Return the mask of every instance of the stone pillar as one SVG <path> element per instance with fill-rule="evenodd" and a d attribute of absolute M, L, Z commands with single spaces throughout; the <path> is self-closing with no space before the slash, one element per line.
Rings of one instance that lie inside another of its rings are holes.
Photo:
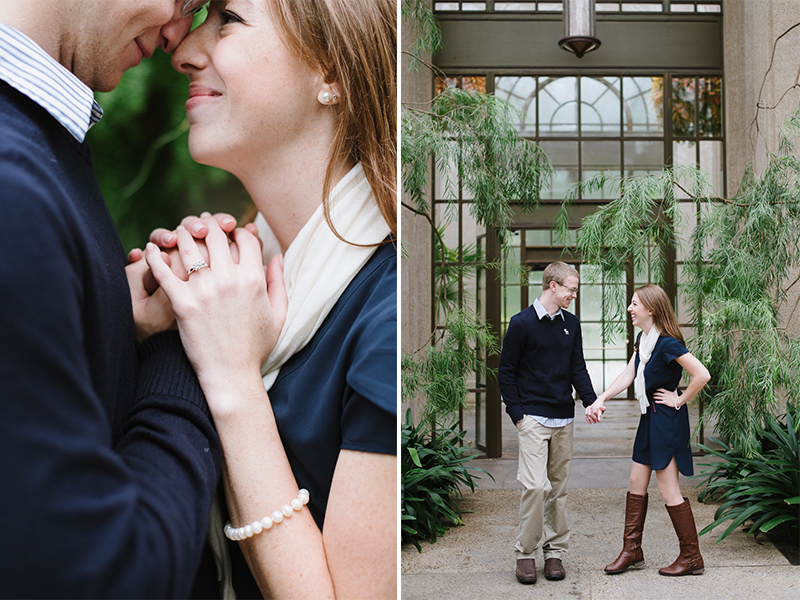
<path fill-rule="evenodd" d="M 728 0 L 723 3 L 724 20 L 726 128 L 727 142 L 728 196 L 734 193 L 748 164 L 753 164 L 757 173 L 762 173 L 767 161 L 767 153 L 777 151 L 778 133 L 783 122 L 798 106 L 800 99 L 800 87 L 792 89 L 798 81 L 798 57 L 800 49 L 800 26 L 790 29 L 800 23 L 800 7 L 796 0 Z"/>
<path fill-rule="evenodd" d="M 406 208 L 401 207 L 401 352 L 412 353 L 425 348 L 432 331 L 431 299 L 432 248 L 431 243 L 432 229 L 426 218 L 416 215 Z M 424 109 L 429 106 L 432 98 L 432 75 L 425 66 L 418 66 L 416 70 L 410 68 L 410 57 L 403 53 L 400 64 L 401 102 L 406 105 Z M 404 19 L 401 25 L 402 30 L 401 49 L 409 52 L 416 36 L 414 28 Z M 401 417 L 405 418 L 406 409 L 410 407 L 417 423 L 424 401 L 421 397 L 402 404 Z M 408 205 L 411 200 L 404 193 L 401 199 Z M 430 61 L 430 56 L 423 56 L 424 60 Z"/>
<path fill-rule="evenodd" d="M 724 19 L 726 130 L 727 142 L 727 193 L 729 197 L 735 193 L 747 165 L 752 164 L 757 175 L 763 173 L 768 160 L 768 154 L 776 152 L 780 128 L 789 115 L 798 108 L 800 100 L 800 74 L 800 4 L 795 0 L 728 0 L 723 3 Z M 800 337 L 800 283 L 791 288 L 781 317 L 791 337 Z M 794 273 L 787 285 L 798 276 Z"/>

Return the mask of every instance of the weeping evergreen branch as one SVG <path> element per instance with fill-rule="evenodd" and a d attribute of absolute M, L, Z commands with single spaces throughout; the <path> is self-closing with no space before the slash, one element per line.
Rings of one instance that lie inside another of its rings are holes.
<path fill-rule="evenodd" d="M 418 212 L 429 212 L 427 197 L 431 163 L 434 159 L 443 177 L 444 190 L 436 190 L 440 197 L 455 197 L 460 182 L 464 195 L 475 200 L 470 205 L 470 213 L 481 226 L 494 225 L 502 231 L 510 225 L 513 213 L 511 203 L 520 203 L 523 210 L 530 211 L 538 205 L 542 185 L 552 176 L 552 166 L 548 157 L 537 145 L 520 138 L 515 124 L 518 120 L 518 111 L 505 100 L 483 93 L 452 88 L 447 88 L 433 100 L 430 111 L 403 107 L 401 151 L 404 189 Z"/>
<path fill-rule="evenodd" d="M 667 250 L 676 244 L 676 229 L 681 227 L 681 215 L 675 190 L 675 181 L 680 181 L 700 198 L 709 195 L 709 185 L 701 173 L 693 169 L 683 167 L 676 169 L 665 168 L 658 174 L 623 178 L 600 174 L 573 186 L 562 204 L 554 225 L 557 238 L 563 242 L 568 232 L 570 208 L 580 189 L 585 195 L 601 189 L 618 195 L 617 199 L 600 207 L 595 213 L 585 217 L 577 233 L 577 249 L 585 264 L 597 268 L 589 271 L 609 285 L 605 288 L 610 297 L 603 297 L 604 307 L 613 313 L 623 315 L 628 302 L 626 284 L 628 271 L 631 267 L 638 271 L 649 271 L 654 281 L 663 285 L 667 267 Z M 603 325 L 603 338 L 607 341 L 615 335 L 624 334 L 625 321 L 606 321 Z"/>
<path fill-rule="evenodd" d="M 435 277 L 435 314 L 439 314 L 440 309 L 446 314 L 459 306 L 459 292 L 462 299 L 470 299 L 468 293 L 464 288 L 463 283 L 470 280 L 474 281 L 479 272 L 502 267 L 499 262 L 486 262 L 481 248 L 474 244 L 467 244 L 458 249 L 453 249 L 446 246 L 443 241 L 444 233 L 444 226 L 436 229 L 434 253 Z"/>
<path fill-rule="evenodd" d="M 434 286 L 435 314 L 445 319 L 437 328 L 443 335 L 425 350 L 402 356 L 403 399 L 411 399 L 421 392 L 427 401 L 423 418 L 434 429 L 461 407 L 467 394 L 466 377 L 476 371 L 487 373 L 484 362 L 479 357 L 498 353 L 496 336 L 479 316 L 458 306 L 458 283 L 484 269 L 500 269 L 500 264 L 487 263 L 474 245 L 452 251 L 445 246 L 442 231 L 435 227 L 429 199 L 433 164 L 441 175 L 443 189 L 436 189 L 438 198 L 457 198 L 459 189 L 463 197 L 473 199 L 467 206 L 479 226 L 496 226 L 501 240 L 505 239 L 513 214 L 512 203 L 529 212 L 538 205 L 542 185 L 552 177 L 552 166 L 548 157 L 537 145 L 520 139 L 515 123 L 519 122 L 519 113 L 510 103 L 490 95 L 448 87 L 433 100 L 429 110 L 404 106 L 402 113 L 401 147 L 403 187 L 409 201 L 402 203 L 406 210 L 427 220 L 435 233 L 436 268 Z M 514 277 L 527 280 L 527 271 L 520 266 L 507 271 Z"/>
<path fill-rule="evenodd" d="M 419 60 L 415 57 L 424 54 L 433 54 L 442 47 L 442 38 L 438 22 L 434 14 L 429 0 L 402 0 L 401 13 L 406 22 L 417 35 L 411 48 L 412 56 L 411 66 L 415 69 Z"/>
<path fill-rule="evenodd" d="M 680 238 L 688 240 L 688 257 L 684 264 L 685 282 L 678 288 L 690 308 L 690 316 L 697 335 L 689 341 L 690 349 L 712 373 L 712 385 L 707 392 L 703 423 L 716 422 L 717 432 L 747 456 L 758 450 L 759 437 L 782 400 L 800 397 L 800 340 L 790 336 L 779 318 L 800 267 L 800 162 L 790 137 L 800 132 L 800 110 L 788 120 L 779 139 L 778 152 L 770 156 L 766 171 L 759 177 L 749 167 L 734 198 L 713 198 L 706 176 L 695 167 L 666 168 L 659 174 L 628 178 L 610 178 L 602 175 L 580 184 L 586 191 L 612 185 L 619 189 L 619 197 L 584 219 L 578 233 L 577 247 L 587 265 L 594 266 L 608 286 L 611 297 L 602 299 L 613 313 L 624 314 L 626 270 L 632 267 L 638 270 L 649 269 L 656 283 L 664 283 L 667 250 Z M 566 236 L 569 209 L 578 192 L 574 189 L 563 203 L 555 224 L 561 236 Z M 692 230 L 682 221 L 677 189 L 685 194 L 696 218 Z M 613 332 L 604 330 L 604 339 Z"/>
<path fill-rule="evenodd" d="M 486 354 L 497 353 L 497 343 L 487 324 L 477 315 L 469 311 L 457 308 L 449 312 L 443 337 L 439 344 L 428 347 L 422 357 L 417 359 L 407 354 L 401 358 L 403 400 L 409 400 L 422 391 L 427 400 L 422 417 L 433 429 L 448 425 L 447 421 L 463 406 L 467 394 L 466 377 L 473 372 L 488 373 L 487 368 L 474 348 L 483 348 Z"/>
<path fill-rule="evenodd" d="M 800 230 L 800 163 L 790 137 L 799 132 L 800 116 L 796 111 L 785 125 L 775 154 L 770 156 L 766 170 L 759 178 L 749 168 L 732 202 L 710 202 L 692 236 L 692 254 L 686 293 L 693 310 L 692 316 L 701 333 L 695 341 L 699 357 L 713 374 L 716 392 L 709 398 L 703 420 L 717 419 L 717 431 L 748 456 L 758 449 L 758 433 L 764 430 L 782 398 L 800 398 L 800 341 L 789 336 L 780 320 L 781 309 L 786 305 L 786 291 L 800 265 L 798 234 Z"/>

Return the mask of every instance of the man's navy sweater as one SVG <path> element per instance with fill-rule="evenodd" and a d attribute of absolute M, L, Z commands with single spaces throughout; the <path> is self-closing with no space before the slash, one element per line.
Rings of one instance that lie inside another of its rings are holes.
<path fill-rule="evenodd" d="M 584 405 L 588 406 L 596 400 L 583 355 L 581 330 L 579 319 L 563 309 L 564 320 L 558 316 L 551 320 L 547 315 L 540 319 L 532 305 L 511 318 L 503 344 L 498 372 L 498 381 L 508 415 L 515 424 L 526 414 L 555 418 L 574 418 L 573 386 L 578 393 Z"/>
<path fill-rule="evenodd" d="M 172 597 L 188 595 L 204 541 L 211 501 L 220 470 L 220 447 L 199 385 L 174 331 L 151 337 L 137 352 L 124 252 L 94 176 L 89 147 L 79 143 L 41 107 L 0 80 L 0 428 L 0 597 Z"/>

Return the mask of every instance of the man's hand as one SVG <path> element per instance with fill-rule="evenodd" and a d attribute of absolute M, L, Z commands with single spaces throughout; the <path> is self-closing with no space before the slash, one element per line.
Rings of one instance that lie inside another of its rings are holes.
<path fill-rule="evenodd" d="M 155 281 L 148 265 L 143 259 L 129 264 L 126 268 L 126 273 L 131 291 L 131 297 L 134 317 L 136 341 L 141 342 L 156 333 L 177 327 L 175 318 L 169 300 L 164 292 Z"/>
<path fill-rule="evenodd" d="M 592 424 L 600 422 L 603 414 L 606 408 L 602 402 L 597 401 L 585 408 L 585 417 L 588 423 Z"/>

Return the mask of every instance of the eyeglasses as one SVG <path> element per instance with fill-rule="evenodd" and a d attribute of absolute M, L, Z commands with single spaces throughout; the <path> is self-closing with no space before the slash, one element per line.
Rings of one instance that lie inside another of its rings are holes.
<path fill-rule="evenodd" d="M 556 284 L 569 290 L 573 295 L 577 296 L 579 291 L 579 289 L 570 287 L 558 282 L 555 282 Z"/>

